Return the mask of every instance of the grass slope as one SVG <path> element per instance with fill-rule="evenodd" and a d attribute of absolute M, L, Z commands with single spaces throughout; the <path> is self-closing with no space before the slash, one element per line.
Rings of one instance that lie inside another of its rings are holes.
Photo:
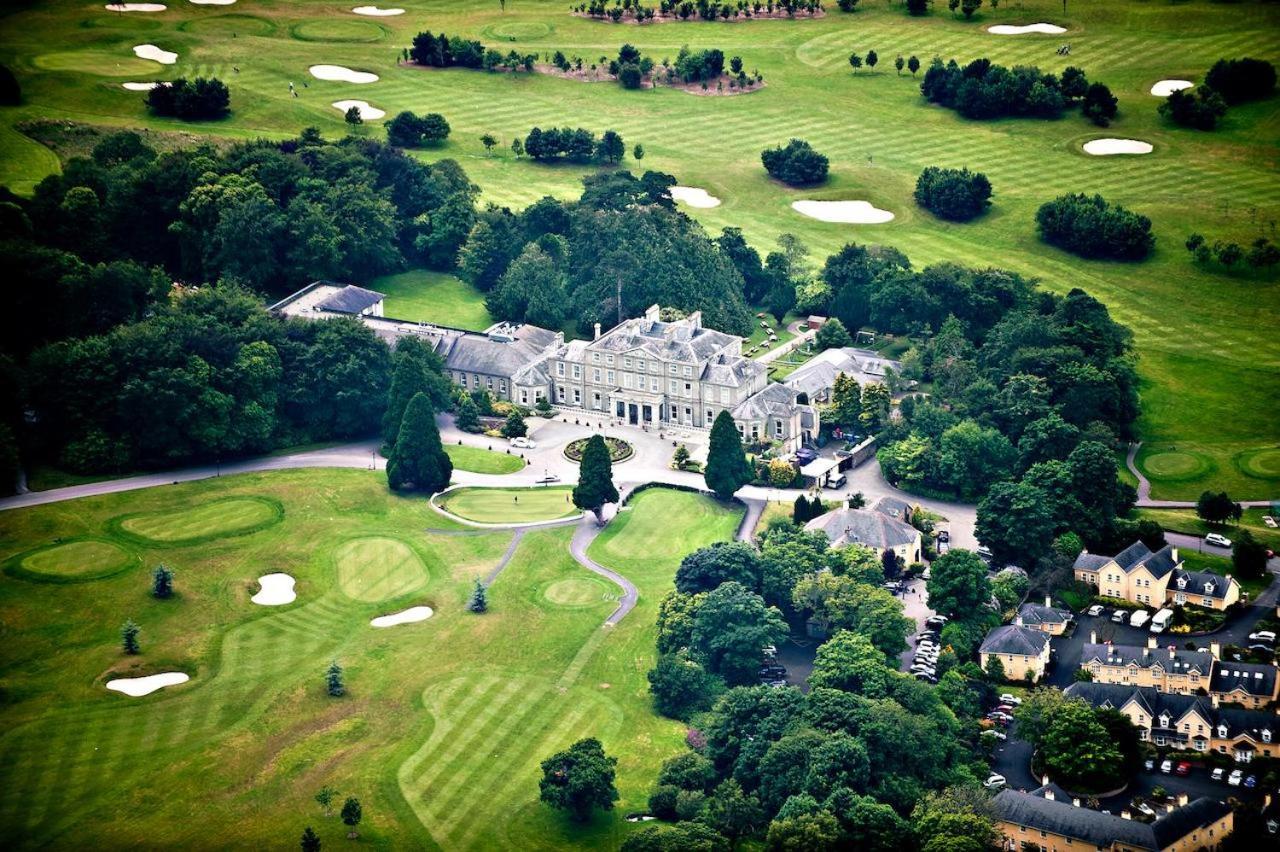
<path fill-rule="evenodd" d="M 485 474 L 502 474 L 514 472 L 523 468 L 525 462 L 518 456 L 462 445 L 445 445 L 445 451 L 456 469 Z"/>
<path fill-rule="evenodd" d="M 614 128 L 647 150 L 642 166 L 668 172 L 723 199 L 719 208 L 687 211 L 713 231 L 734 224 L 764 250 L 784 231 L 799 234 L 820 258 L 850 240 L 896 244 L 918 265 L 942 261 L 1008 267 L 1039 278 L 1055 292 L 1081 286 L 1104 300 L 1135 332 L 1144 386 L 1141 432 L 1150 447 L 1194 448 L 1212 463 L 1194 482 L 1154 481 L 1156 497 L 1182 497 L 1211 485 L 1241 498 L 1268 496 L 1278 488 L 1280 471 L 1248 476 L 1240 468 L 1252 449 L 1277 445 L 1280 390 L 1280 302 L 1274 282 L 1202 271 L 1189 263 L 1181 241 L 1192 231 L 1245 243 L 1273 231 L 1280 208 L 1280 114 L 1272 101 L 1235 108 L 1214 134 L 1174 128 L 1157 117 L 1150 85 L 1163 78 L 1199 79 L 1216 58 L 1247 55 L 1280 61 L 1280 9 L 1271 4 L 1222 5 L 1201 0 L 1171 6 L 1127 0 L 1062 8 L 1055 0 L 1032 0 L 981 11 L 967 22 L 938 9 L 925 18 L 909 18 L 898 4 L 812 20 L 618 26 L 572 17 L 562 3 L 545 0 L 508 7 L 453 0 L 433 4 L 429 19 L 417 13 L 358 24 L 345 7 L 265 1 L 231 9 L 176 3 L 157 15 L 113 15 L 95 6 L 42 3 L 8 16 L 0 37 L 0 58 L 21 76 L 27 103 L 0 113 L 0 148 L 7 156 L 3 173 L 30 182 L 57 166 L 32 146 L 6 135 L 20 120 L 54 117 L 172 131 L 190 127 L 146 116 L 141 96 L 121 90 L 122 80 L 217 74 L 233 87 L 234 117 L 199 130 L 230 138 L 289 135 L 310 124 L 334 135 L 346 132 L 333 100 L 357 96 L 392 114 L 401 109 L 444 112 L 454 129 L 449 143 L 420 157 L 459 159 L 488 201 L 519 208 L 544 195 L 575 197 L 583 168 L 538 166 L 512 155 L 507 145 L 535 124 Z M 399 67 L 395 61 L 416 30 L 428 27 L 523 51 L 563 50 L 594 62 L 628 40 L 656 59 L 673 58 L 681 46 L 721 48 L 766 75 L 767 87 L 744 97 L 704 98 L 669 89 L 628 92 L 611 83 L 584 84 L 552 77 Z M 1068 64 L 1080 66 L 1119 95 L 1122 113 L 1111 128 L 1101 131 L 1074 114 L 1057 121 L 971 122 L 920 101 L 916 79 L 894 73 L 891 60 L 898 54 L 1032 64 L 1057 73 Z M 1055 194 L 1095 190 L 1152 218 L 1159 244 L 1153 258 L 1138 265 L 1083 261 L 1039 243 L 1031 220 L 1038 205 Z M 967 166 L 987 173 L 996 189 L 992 211 L 971 225 L 946 224 L 917 209 L 910 199 L 915 176 L 927 165 Z M 766 179 L 758 153 L 793 136 L 804 137 L 832 159 L 832 180 L 815 190 L 792 190 Z M 816 222 L 790 210 L 792 200 L 862 198 L 897 214 L 886 226 L 853 226 Z M 1099 135 L 1149 140 L 1155 153 L 1133 157 L 1089 157 L 1080 146 Z M 306 68 L 317 61 L 376 71 L 381 81 L 363 86 L 309 79 Z M 992 36 L 986 26 L 1042 20 L 1069 27 L 1062 36 Z M 164 68 L 133 59 L 130 47 L 144 41 L 179 52 L 178 65 Z M 882 58 L 876 71 L 851 74 L 845 58 L 873 48 Z M 462 316 L 465 303 L 440 290 L 443 307 L 423 309 L 435 321 Z M 503 146 L 487 155 L 478 140 L 486 132 L 500 137 Z M 356 132 L 379 137 L 382 122 L 370 122 Z M 1064 40 L 1073 46 L 1069 58 L 1054 53 Z M 289 97 L 288 82 L 298 83 L 300 98 Z"/>
<path fill-rule="evenodd" d="M 490 612 L 480 617 L 464 611 L 474 578 L 494 566 L 512 538 L 509 532 L 450 535 L 456 528 L 420 500 L 389 495 L 381 477 L 366 471 L 310 470 L 229 477 L 0 514 L 0 560 L 63 537 L 98 533 L 122 513 L 158 513 L 232 496 L 268 496 L 287 507 L 283 522 L 251 534 L 188 547 L 141 551 L 146 567 L 162 559 L 176 570 L 178 597 L 162 603 L 149 598 L 146 573 L 138 570 L 84 584 L 53 586 L 0 576 L 0 617 L 10 630 L 0 664 L 7 722 L 0 740 L 0 817 L 15 848 L 78 848 L 89 830 L 103 848 L 219 845 L 265 849 L 295 842 L 303 825 L 314 825 L 326 845 L 341 843 L 345 830 L 335 818 L 324 819 L 311 797 L 326 782 L 363 801 L 362 842 L 378 848 L 597 848 L 616 845 L 632 827 L 621 816 L 642 806 L 660 761 L 681 749 L 682 727 L 652 714 L 644 675 L 653 662 L 654 614 L 684 550 L 731 536 L 741 513 L 696 495 L 656 490 L 642 494 L 597 542 L 595 557 L 629 573 L 641 591 L 639 607 L 615 629 L 599 627 L 614 605 L 612 594 L 582 595 L 579 583 L 604 588 L 568 556 L 571 528 L 530 532 L 490 590 Z M 537 802 L 537 763 L 581 736 L 598 736 L 619 760 L 619 807 L 579 827 Z M 136 700 L 104 690 L 108 676 L 187 672 L 192 681 Z M 297 577 L 298 602 L 279 608 L 254 607 L 248 600 L 261 573 L 282 568 Z M 431 620 L 384 630 L 370 629 L 368 619 L 418 603 L 435 608 Z M 382 582 L 377 595 L 352 597 L 346 580 L 389 565 L 411 583 Z M 118 625 L 130 616 L 142 624 L 143 655 L 124 659 L 118 651 Z M 346 667 L 349 695 L 339 700 L 324 696 L 322 670 L 335 657 Z M 567 604 L 554 600 L 566 589 L 578 589 Z"/>

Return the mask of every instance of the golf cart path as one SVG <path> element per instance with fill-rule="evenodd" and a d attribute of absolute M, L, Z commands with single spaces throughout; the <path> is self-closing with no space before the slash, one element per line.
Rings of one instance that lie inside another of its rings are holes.
<path fill-rule="evenodd" d="M 590 512 L 584 514 L 571 540 L 570 553 L 577 562 L 588 570 L 611 581 L 622 589 L 623 593 L 615 610 L 605 621 L 603 626 L 612 627 L 619 623 L 635 606 L 638 600 L 638 591 L 632 582 L 620 574 L 597 563 L 586 554 L 591 543 L 601 531 Z"/>

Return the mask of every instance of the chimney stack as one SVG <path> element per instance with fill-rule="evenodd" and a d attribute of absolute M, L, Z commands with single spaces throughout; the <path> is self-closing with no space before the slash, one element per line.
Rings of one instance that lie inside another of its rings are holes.
<path fill-rule="evenodd" d="M 1221 658 L 1221 646 L 1219 642 L 1215 640 L 1210 642 L 1210 652 L 1214 659 L 1217 660 Z"/>
<path fill-rule="evenodd" d="M 1127 820 L 1131 820 L 1132 818 L 1130 811 L 1126 808 L 1127 809 L 1122 809 L 1120 814 L 1121 818 Z"/>
<path fill-rule="evenodd" d="M 1050 789 L 1045 789 L 1043 794 L 1045 799 L 1048 801 L 1054 801 L 1055 799 L 1053 791 Z M 1047 775 L 1045 780 L 1046 786 L 1048 782 Z"/>
<path fill-rule="evenodd" d="M 597 321 L 594 325 L 594 333 L 593 340 L 598 340 L 601 335 L 601 324 Z"/>
<path fill-rule="evenodd" d="M 1169 658 L 1172 662 L 1176 657 L 1176 646 L 1170 645 L 1168 649 L 1169 654 Z"/>
<path fill-rule="evenodd" d="M 1166 812 L 1171 815 L 1176 809 L 1173 804 L 1167 804 L 1166 807 Z"/>
<path fill-rule="evenodd" d="M 1016 615 L 1013 623 L 1017 626 L 1024 626 L 1023 618 L 1021 614 Z"/>
<path fill-rule="evenodd" d="M 1186 806 L 1189 800 L 1188 793 L 1182 792 L 1177 794 L 1176 802 L 1179 807 L 1183 807 Z"/>
<path fill-rule="evenodd" d="M 1097 644 L 1097 634 L 1096 630 L 1090 630 L 1090 644 Z"/>
<path fill-rule="evenodd" d="M 1050 595 L 1046 595 L 1044 599 L 1044 605 L 1047 609 L 1052 606 L 1051 597 Z"/>
<path fill-rule="evenodd" d="M 1153 649 L 1157 647 L 1158 642 L 1158 638 L 1155 634 L 1148 636 L 1147 647 Z"/>
<path fill-rule="evenodd" d="M 1072 799 L 1072 803 L 1073 807 L 1080 807 L 1080 799 L 1077 797 Z"/>

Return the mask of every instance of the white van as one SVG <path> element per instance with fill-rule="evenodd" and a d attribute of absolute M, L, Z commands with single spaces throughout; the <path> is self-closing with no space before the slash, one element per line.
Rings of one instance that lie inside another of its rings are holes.
<path fill-rule="evenodd" d="M 1168 626 L 1174 614 L 1172 609 L 1165 608 L 1160 610 L 1152 619 L 1149 630 L 1153 633 L 1162 633 Z"/>
<path fill-rule="evenodd" d="M 1140 628 L 1147 624 L 1150 617 L 1149 613 L 1144 610 L 1137 610 L 1133 612 L 1129 623 L 1133 627 Z"/>

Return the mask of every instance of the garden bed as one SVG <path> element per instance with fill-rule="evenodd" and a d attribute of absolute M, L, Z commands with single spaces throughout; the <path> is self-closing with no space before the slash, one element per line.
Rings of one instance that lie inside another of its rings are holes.
<path fill-rule="evenodd" d="M 609 450 L 611 461 L 616 464 L 630 459 L 634 454 L 634 449 L 630 443 L 620 438 L 605 437 L 604 441 Z M 581 438 L 568 443 L 564 450 L 565 457 L 576 463 L 580 463 L 588 438 Z"/>

